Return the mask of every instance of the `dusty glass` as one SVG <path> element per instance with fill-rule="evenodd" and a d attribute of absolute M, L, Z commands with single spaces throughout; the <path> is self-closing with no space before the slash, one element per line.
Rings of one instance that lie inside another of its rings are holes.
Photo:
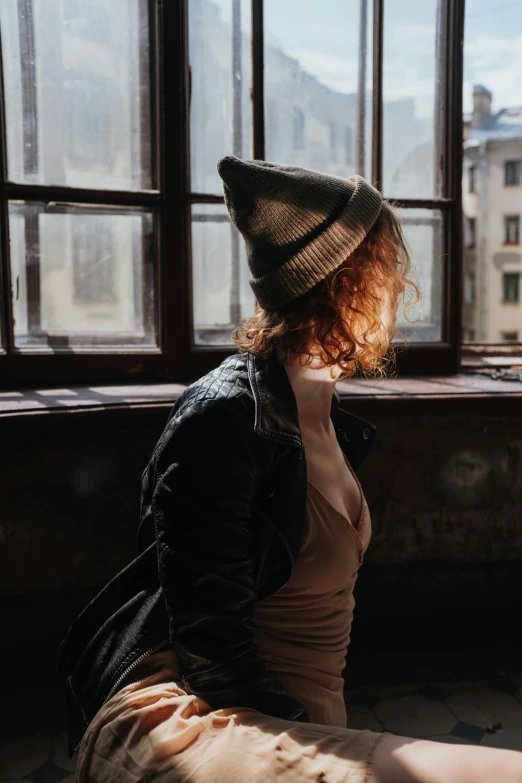
<path fill-rule="evenodd" d="M 404 234 L 410 254 L 412 263 L 410 277 L 420 289 L 421 297 L 418 303 L 407 306 L 412 299 L 411 288 L 407 287 L 406 296 L 397 313 L 397 332 L 395 340 L 404 339 L 408 342 L 439 342 L 442 338 L 441 328 L 443 293 L 442 287 L 444 276 L 445 256 L 443 248 L 443 215 L 439 210 L 419 209 L 407 209 L 399 213 Z"/>
<path fill-rule="evenodd" d="M 148 20 L 146 0 L 24 0 L 2 0 L 0 7 L 4 69 L 9 179 L 16 182 L 107 189 L 136 190 L 149 188 L 154 185 L 151 173 L 151 153 Z"/>
<path fill-rule="evenodd" d="M 250 97 L 252 82 L 250 43 L 251 33 L 250 3 L 246 0 L 189 0 L 189 58 L 191 73 L 190 142 L 191 190 L 196 193 L 222 194 L 222 182 L 216 170 L 216 161 L 227 154 L 241 158 L 251 158 L 252 115 Z"/>
<path fill-rule="evenodd" d="M 372 36 L 373 3 L 366 0 L 332 0 L 304 3 L 300 0 L 264 0 L 265 33 L 264 63 L 265 83 L 265 136 L 266 158 L 273 161 L 305 167 L 344 177 L 358 173 L 371 179 Z"/>
<path fill-rule="evenodd" d="M 226 208 L 222 205 L 201 205 L 192 207 L 192 287 L 194 342 L 199 345 L 231 344 L 230 335 L 238 322 L 254 313 L 255 298 L 248 282 L 251 276 L 247 261 L 244 241 L 230 220 Z"/>
<path fill-rule="evenodd" d="M 34 346 L 65 350 L 104 346 L 152 346 L 156 344 L 154 305 L 153 218 L 149 211 L 47 205 L 19 202 L 10 202 L 9 214 L 15 346 L 23 348 Z"/>
<path fill-rule="evenodd" d="M 443 60 L 441 56 L 441 0 L 386 0 L 384 5 L 383 59 L 383 192 L 386 197 L 407 198 L 433 198 L 441 195 L 442 112 L 442 74 Z"/>

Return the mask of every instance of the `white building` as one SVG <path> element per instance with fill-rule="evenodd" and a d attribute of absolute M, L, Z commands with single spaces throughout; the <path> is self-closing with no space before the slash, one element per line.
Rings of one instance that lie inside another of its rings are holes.
<path fill-rule="evenodd" d="M 520 230 L 522 207 L 522 107 L 503 108 L 492 116 L 491 111 L 492 94 L 483 86 L 474 86 L 474 113 L 465 123 L 463 179 L 464 243 L 464 340 L 490 343 L 522 341 L 522 313 L 521 294 L 522 252 Z"/>

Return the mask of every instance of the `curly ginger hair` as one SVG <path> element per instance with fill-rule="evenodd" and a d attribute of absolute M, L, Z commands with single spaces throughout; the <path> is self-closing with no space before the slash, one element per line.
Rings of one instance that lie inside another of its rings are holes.
<path fill-rule="evenodd" d="M 390 204 L 383 200 L 381 211 L 375 223 L 359 246 L 331 273 L 304 294 L 286 305 L 267 312 L 257 303 L 253 315 L 243 321 L 235 328 L 231 338 L 240 353 L 249 351 L 266 359 L 275 350 L 280 361 L 288 364 L 297 354 L 301 364 L 310 363 L 315 359 L 309 348 L 318 345 L 321 362 L 326 366 L 342 368 L 338 379 L 347 378 L 357 374 L 383 376 L 394 365 L 396 352 L 391 347 L 392 330 L 383 322 L 383 315 L 395 321 L 395 314 L 400 297 L 404 296 L 407 286 L 413 290 L 414 298 L 405 304 L 405 311 L 419 300 L 420 292 L 417 284 L 408 278 L 411 266 L 411 259 L 398 217 Z"/>

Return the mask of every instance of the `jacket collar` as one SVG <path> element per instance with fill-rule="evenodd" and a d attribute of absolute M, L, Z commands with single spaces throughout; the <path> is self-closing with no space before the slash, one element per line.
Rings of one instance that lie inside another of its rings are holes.
<path fill-rule="evenodd" d="M 285 368 L 274 352 L 266 360 L 251 352 L 247 352 L 247 361 L 248 375 L 255 403 L 255 421 L 254 428 L 256 433 L 273 440 L 303 448 L 296 398 Z M 349 453 L 350 459 L 356 463 L 362 462 L 372 443 L 376 429 L 373 424 L 340 408 L 340 397 L 338 391 L 334 390 L 330 414 L 343 450 Z"/>

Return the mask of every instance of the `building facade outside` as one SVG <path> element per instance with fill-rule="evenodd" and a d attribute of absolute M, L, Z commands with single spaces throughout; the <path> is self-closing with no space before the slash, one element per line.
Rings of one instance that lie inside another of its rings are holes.
<path fill-rule="evenodd" d="M 464 286 L 463 337 L 465 341 L 484 343 L 509 343 L 522 341 L 522 292 L 521 288 L 522 254 L 520 225 L 522 210 L 522 106 L 503 108 L 491 114 L 492 94 L 484 85 L 474 85 L 474 111 L 464 122 L 463 199 L 464 227 Z"/>

